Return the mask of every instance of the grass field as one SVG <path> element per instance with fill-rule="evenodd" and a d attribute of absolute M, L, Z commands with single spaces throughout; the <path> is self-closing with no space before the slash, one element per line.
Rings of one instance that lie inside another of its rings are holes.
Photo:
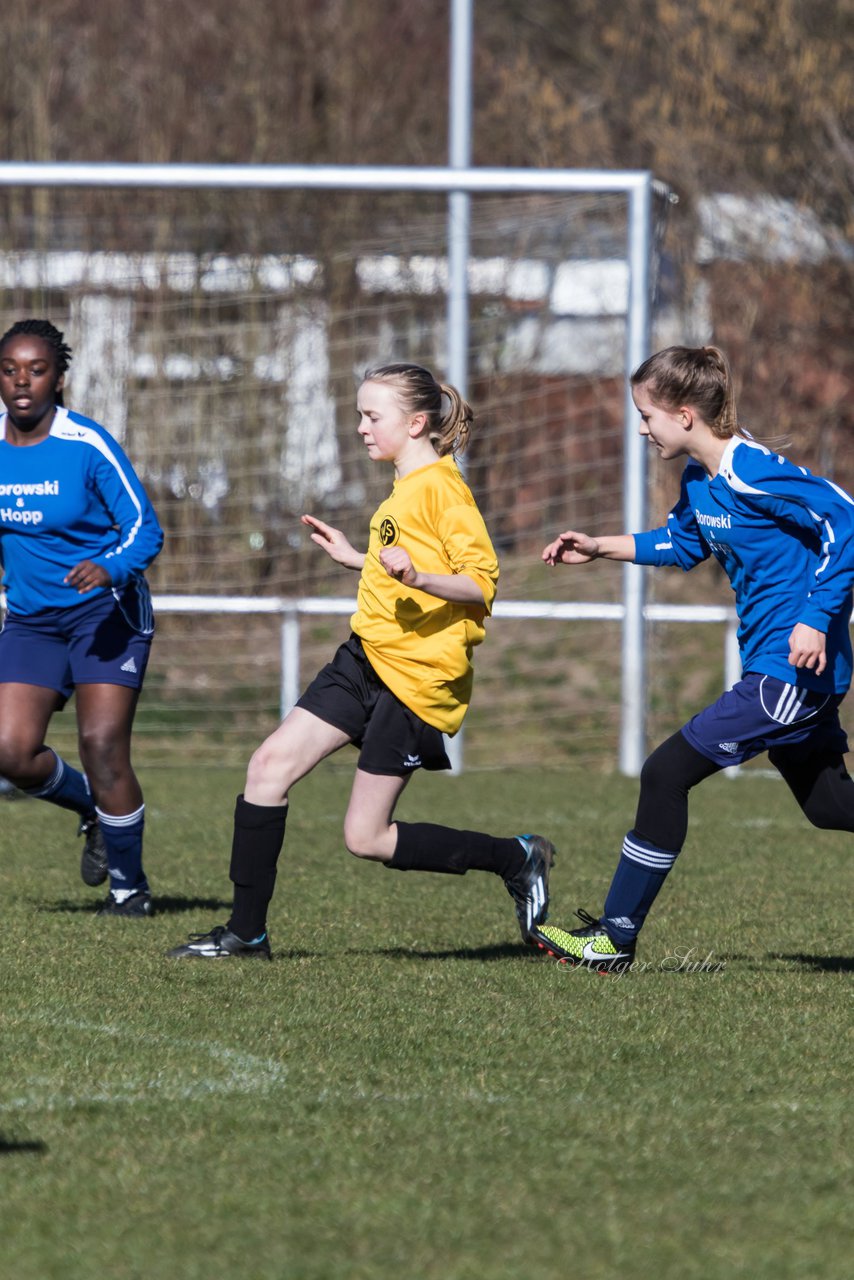
<path fill-rule="evenodd" d="M 151 922 L 98 919 L 91 912 L 100 895 L 79 882 L 73 820 L 36 801 L 1 802 L 2 1081 L 0 1085 L 0 1209 L 3 1273 L 18 1280 L 271 1278 L 275 1280 L 492 1280 L 636 1277 L 842 1280 L 851 1274 L 851 1024 L 851 837 L 810 831 L 780 782 L 755 775 L 711 780 L 694 796 L 690 839 L 641 940 L 642 971 L 611 979 L 565 968 L 520 945 L 510 898 L 496 878 L 474 872 L 463 878 L 390 873 L 347 857 L 339 839 L 350 770 L 336 764 L 319 769 L 296 790 L 271 918 L 274 964 L 168 961 L 163 950 L 227 917 L 230 810 L 242 780 L 239 771 L 147 771 L 148 867 L 161 910 Z M 635 783 L 581 772 L 563 775 L 525 771 L 416 779 L 399 815 L 510 832 L 540 829 L 556 842 L 552 920 L 569 921 L 576 905 L 598 910 L 621 840 L 634 812 Z"/>

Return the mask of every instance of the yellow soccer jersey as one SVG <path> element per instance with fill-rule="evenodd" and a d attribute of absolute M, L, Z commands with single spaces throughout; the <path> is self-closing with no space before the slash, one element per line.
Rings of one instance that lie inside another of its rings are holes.
<path fill-rule="evenodd" d="M 382 503 L 371 519 L 369 545 L 359 583 L 357 610 L 350 623 L 361 639 L 369 662 L 388 688 L 422 720 L 451 735 L 459 729 L 470 701 L 473 678 L 472 651 L 484 638 L 486 617 L 491 610 L 498 577 L 498 562 L 480 511 L 451 454 L 396 480 L 391 495 Z M 465 573 L 483 589 L 483 606 L 448 602 L 392 579 L 378 560 L 382 546 L 402 545 L 420 572 L 438 574 Z"/>

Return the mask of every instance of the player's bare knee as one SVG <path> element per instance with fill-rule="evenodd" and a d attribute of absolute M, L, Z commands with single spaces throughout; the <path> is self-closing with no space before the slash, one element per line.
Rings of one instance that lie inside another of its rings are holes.
<path fill-rule="evenodd" d="M 266 789 L 273 785 L 285 795 L 299 772 L 289 754 L 271 745 L 269 741 L 265 741 L 252 754 L 247 769 L 247 789 Z"/>
<path fill-rule="evenodd" d="M 350 854 L 359 859 L 369 859 L 375 855 L 375 851 L 370 841 L 360 837 L 357 834 L 348 832 L 345 826 L 344 837 L 345 847 Z"/>
<path fill-rule="evenodd" d="M 78 747 L 81 761 L 94 768 L 107 762 L 113 762 L 128 755 L 127 739 L 123 736 L 118 736 L 109 725 L 88 724 L 78 730 Z"/>
<path fill-rule="evenodd" d="M 6 776 L 18 765 L 17 754 L 14 750 L 11 744 L 6 743 L 0 737 L 0 774 Z"/>
<path fill-rule="evenodd" d="M 251 756 L 247 767 L 247 789 L 261 785 L 265 782 L 270 771 L 270 752 L 265 752 L 263 743 Z"/>
<path fill-rule="evenodd" d="M 28 783 L 32 773 L 36 753 L 32 746 L 9 732 L 4 733 L 0 732 L 0 775 L 14 782 Z"/>
<path fill-rule="evenodd" d="M 89 729 L 80 733 L 78 745 L 80 760 L 87 777 L 97 793 L 110 789 L 119 783 L 130 771 L 130 761 L 127 740 L 117 739 L 112 735 Z"/>
<path fill-rule="evenodd" d="M 13 746 L 0 743 L 0 773 L 3 777 L 15 781 L 23 774 L 21 754 Z"/>
<path fill-rule="evenodd" d="M 358 858 L 372 860 L 381 856 L 379 845 L 379 840 L 375 831 L 356 820 L 345 818 L 344 829 L 344 843 L 349 853 Z"/>

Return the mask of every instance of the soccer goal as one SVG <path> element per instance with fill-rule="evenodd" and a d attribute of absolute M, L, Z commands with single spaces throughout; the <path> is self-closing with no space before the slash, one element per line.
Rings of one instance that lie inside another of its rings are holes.
<path fill-rule="evenodd" d="M 652 323 L 667 324 L 665 311 L 653 312 L 653 286 L 663 216 L 650 174 L 568 171 L 0 164 L 4 230 L 0 251 L 3 328 L 25 315 L 48 315 L 74 348 L 66 401 L 104 424 L 124 443 L 155 503 L 168 538 L 151 574 L 160 627 L 138 720 L 138 741 L 154 763 L 189 751 L 199 763 L 239 763 L 347 632 L 355 582 L 311 545 L 298 519 L 308 509 L 364 543 L 369 515 L 388 490 L 390 476 L 365 460 L 355 434 L 354 394 L 364 368 L 382 359 L 418 359 L 448 379 L 464 351 L 468 395 L 478 416 L 475 440 L 464 464 L 501 557 L 499 604 L 476 662 L 475 700 L 465 729 L 466 766 L 557 765 L 583 756 L 638 772 L 645 748 L 645 633 L 651 617 L 642 571 L 632 566 L 579 576 L 543 568 L 540 549 L 560 528 L 639 529 L 645 521 L 646 471 L 625 375 L 648 353 Z M 448 194 L 458 190 L 472 195 L 462 255 L 448 211 Z M 466 331 L 455 333 L 447 299 L 466 297 Z M 663 617 L 692 620 L 677 608 Z"/>

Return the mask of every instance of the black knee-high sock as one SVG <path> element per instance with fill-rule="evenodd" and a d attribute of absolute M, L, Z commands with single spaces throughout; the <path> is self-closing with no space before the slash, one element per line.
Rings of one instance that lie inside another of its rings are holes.
<path fill-rule="evenodd" d="M 432 824 L 422 823 L 413 824 L 397 822 L 397 844 L 393 858 L 386 865 L 389 869 L 426 871 L 462 875 L 469 869 L 491 871 L 505 878 L 515 874 L 523 866 L 526 856 L 525 851 L 517 838 L 501 838 L 478 832 L 454 829 Z"/>
<path fill-rule="evenodd" d="M 265 932 L 267 908 L 272 897 L 275 884 L 277 861 L 283 844 L 288 806 L 258 806 L 247 802 L 241 794 L 236 800 L 230 877 L 234 885 L 234 904 L 228 928 L 247 942 Z"/>

